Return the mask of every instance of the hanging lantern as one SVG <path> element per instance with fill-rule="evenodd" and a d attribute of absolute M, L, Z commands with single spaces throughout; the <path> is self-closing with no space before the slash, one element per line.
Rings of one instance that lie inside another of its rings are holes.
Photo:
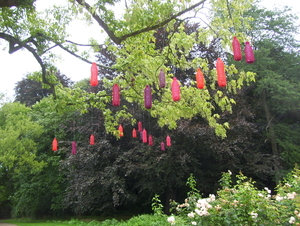
<path fill-rule="evenodd" d="M 152 135 L 149 135 L 148 138 L 148 144 L 149 146 L 153 146 L 153 139 Z"/>
<path fill-rule="evenodd" d="M 200 68 L 198 68 L 197 71 L 196 76 L 197 88 L 202 89 L 204 88 L 204 82 L 205 84 L 204 80 L 204 77 L 202 72 Z"/>
<path fill-rule="evenodd" d="M 139 132 L 140 136 L 140 140 L 143 141 L 143 131 Z"/>
<path fill-rule="evenodd" d="M 144 90 L 144 105 L 146 109 L 150 109 L 152 106 L 152 96 L 151 91 L 152 91 L 150 86 L 148 85 L 147 84 Z"/>
<path fill-rule="evenodd" d="M 161 142 L 160 147 L 161 151 L 165 151 L 165 143 L 163 142 Z"/>
<path fill-rule="evenodd" d="M 164 69 L 160 69 L 159 78 L 159 86 L 160 88 L 164 88 L 166 85 L 166 81 L 165 74 L 163 70 Z"/>
<path fill-rule="evenodd" d="M 121 126 L 120 124 L 118 129 L 119 131 L 119 136 L 122 137 L 124 136 L 122 124 Z"/>
<path fill-rule="evenodd" d="M 95 62 L 93 62 L 91 68 L 91 72 L 90 85 L 93 86 L 98 86 L 98 68 Z"/>
<path fill-rule="evenodd" d="M 94 145 L 95 143 L 95 138 L 93 134 L 91 134 L 90 139 L 90 145 Z"/>
<path fill-rule="evenodd" d="M 71 154 L 74 155 L 77 153 L 77 149 L 76 151 L 77 146 L 75 141 L 72 141 L 72 149 Z"/>
<path fill-rule="evenodd" d="M 137 137 L 137 132 L 135 128 L 133 128 L 132 133 L 132 137 L 135 138 Z"/>
<path fill-rule="evenodd" d="M 179 101 L 180 99 L 180 87 L 179 83 L 176 78 L 177 77 L 174 77 L 172 83 L 172 97 L 173 101 Z"/>
<path fill-rule="evenodd" d="M 238 41 L 237 37 L 233 37 L 232 45 L 234 58 L 235 61 L 240 61 L 242 58 L 242 54 L 239 39 Z"/>
<path fill-rule="evenodd" d="M 58 149 L 58 142 L 56 138 L 54 138 L 52 142 L 52 149 L 53 151 L 57 151 Z"/>
<path fill-rule="evenodd" d="M 166 144 L 167 146 L 171 146 L 171 139 L 169 135 L 166 137 Z"/>
<path fill-rule="evenodd" d="M 246 42 L 245 45 L 244 54 L 245 52 L 246 63 L 254 63 L 255 59 L 254 55 L 254 51 L 253 51 L 252 47 L 251 47 L 249 42 Z"/>
<path fill-rule="evenodd" d="M 225 68 L 224 63 L 221 58 L 218 58 L 216 63 L 217 77 L 219 87 L 225 87 L 226 85 L 226 81 Z"/>
<path fill-rule="evenodd" d="M 138 132 L 142 132 L 143 131 L 142 122 L 140 120 L 138 123 Z"/>
<path fill-rule="evenodd" d="M 143 139 L 143 143 L 147 143 L 147 132 L 144 128 L 143 130 L 143 134 L 142 135 Z"/>
<path fill-rule="evenodd" d="M 114 84 L 112 90 L 112 105 L 115 106 L 120 106 L 120 89 L 118 85 L 119 84 Z"/>

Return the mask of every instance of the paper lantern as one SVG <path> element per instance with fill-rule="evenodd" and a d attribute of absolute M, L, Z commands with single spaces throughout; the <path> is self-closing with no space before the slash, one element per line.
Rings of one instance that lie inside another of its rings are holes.
<path fill-rule="evenodd" d="M 171 139 L 169 135 L 166 137 L 166 144 L 167 146 L 171 146 Z"/>
<path fill-rule="evenodd" d="M 78 152 L 77 151 L 76 148 L 77 150 L 77 145 L 75 141 L 72 141 L 72 149 L 71 154 L 74 155 Z"/>
<path fill-rule="evenodd" d="M 119 129 L 118 127 L 119 132 L 119 136 L 122 137 L 124 136 L 123 128 L 122 125 L 119 125 Z"/>
<path fill-rule="evenodd" d="M 143 130 L 143 135 L 142 133 L 143 141 L 142 139 L 143 143 L 147 143 L 147 132 L 144 128 Z"/>
<path fill-rule="evenodd" d="M 137 132 L 135 128 L 133 128 L 132 133 L 132 137 L 135 138 L 137 137 Z"/>
<path fill-rule="evenodd" d="M 218 85 L 220 87 L 225 87 L 226 85 L 226 81 L 225 68 L 224 63 L 221 58 L 218 58 L 216 64 L 217 75 Z"/>
<path fill-rule="evenodd" d="M 92 86 L 98 86 L 98 68 L 95 62 L 93 62 L 91 67 L 91 71 L 90 84 Z"/>
<path fill-rule="evenodd" d="M 166 85 L 166 81 L 165 74 L 163 70 L 164 69 L 160 69 L 159 78 L 159 86 L 160 88 L 164 88 Z"/>
<path fill-rule="evenodd" d="M 140 136 L 140 140 L 143 141 L 143 131 L 139 132 Z"/>
<path fill-rule="evenodd" d="M 249 42 L 246 42 L 245 45 L 244 54 L 245 52 L 246 63 L 254 63 L 255 61 L 254 52 Z"/>
<path fill-rule="evenodd" d="M 180 87 L 179 83 L 176 78 L 177 77 L 174 77 L 172 83 L 171 90 L 172 88 L 171 92 L 172 90 L 172 97 L 173 101 L 179 101 L 180 99 Z"/>
<path fill-rule="evenodd" d="M 120 106 L 120 89 L 118 85 L 119 84 L 114 84 L 112 90 L 112 105 L 115 106 Z"/>
<path fill-rule="evenodd" d="M 143 128 L 142 126 L 142 122 L 140 120 L 138 123 L 138 132 L 142 132 Z"/>
<path fill-rule="evenodd" d="M 58 142 L 56 138 L 54 138 L 52 142 L 52 149 L 53 151 L 57 151 L 58 149 Z"/>
<path fill-rule="evenodd" d="M 196 76 L 197 88 L 202 89 L 204 88 L 204 82 L 205 84 L 204 80 L 204 77 L 202 72 L 200 68 L 198 68 L 197 71 Z"/>
<path fill-rule="evenodd" d="M 152 93 L 151 93 L 152 91 L 150 86 L 148 85 L 147 84 L 144 90 L 144 105 L 146 109 L 151 109 L 152 105 Z"/>
<path fill-rule="evenodd" d="M 90 139 L 90 145 L 94 145 L 95 143 L 95 138 L 93 134 L 91 134 Z"/>
<path fill-rule="evenodd" d="M 148 144 L 149 146 L 153 146 L 153 139 L 152 135 L 149 135 L 148 138 Z"/>
<path fill-rule="evenodd" d="M 161 142 L 160 147 L 161 151 L 165 151 L 165 143 L 163 142 Z"/>
<path fill-rule="evenodd" d="M 238 41 L 237 37 L 233 37 L 232 45 L 234 58 L 235 61 L 240 61 L 242 58 L 242 54 L 239 39 Z"/>

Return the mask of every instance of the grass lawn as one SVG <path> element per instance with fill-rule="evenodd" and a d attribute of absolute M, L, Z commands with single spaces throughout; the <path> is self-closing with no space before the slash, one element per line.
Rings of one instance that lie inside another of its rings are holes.
<path fill-rule="evenodd" d="M 64 226 L 69 225 L 68 222 L 43 222 L 39 221 L 27 222 L 21 222 L 18 220 L 3 220 L 5 221 L 0 221 L 1 222 L 9 223 L 14 224 L 18 226 Z"/>

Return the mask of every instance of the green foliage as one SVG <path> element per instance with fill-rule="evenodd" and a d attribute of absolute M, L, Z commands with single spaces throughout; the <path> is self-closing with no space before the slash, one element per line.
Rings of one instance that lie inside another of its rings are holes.
<path fill-rule="evenodd" d="M 159 215 L 163 214 L 163 205 L 161 204 L 161 200 L 159 199 L 159 195 L 155 194 L 155 195 L 152 199 L 152 212 L 153 210 L 154 214 Z"/>

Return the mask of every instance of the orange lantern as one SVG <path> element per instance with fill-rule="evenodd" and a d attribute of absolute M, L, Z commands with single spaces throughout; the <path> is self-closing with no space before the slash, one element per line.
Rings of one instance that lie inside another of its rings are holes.
<path fill-rule="evenodd" d="M 144 90 L 144 105 L 146 109 L 151 109 L 152 105 L 152 93 L 151 93 L 152 91 L 150 86 L 148 85 L 147 84 Z"/>
<path fill-rule="evenodd" d="M 234 58 L 235 61 L 240 61 L 242 58 L 242 54 L 239 39 L 238 41 L 237 37 L 233 37 L 232 46 Z"/>
<path fill-rule="evenodd" d="M 198 68 L 197 71 L 196 76 L 197 88 L 202 89 L 204 88 L 204 77 L 202 72 L 200 68 Z"/>
<path fill-rule="evenodd" d="M 144 128 L 143 130 L 143 134 L 142 135 L 143 139 L 143 143 L 147 143 L 147 132 Z"/>
<path fill-rule="evenodd" d="M 124 136 L 123 128 L 122 125 L 119 125 L 119 129 L 118 127 L 119 132 L 119 136 L 122 137 Z"/>
<path fill-rule="evenodd" d="M 91 68 L 91 72 L 90 85 L 93 86 L 97 86 L 98 84 L 98 68 L 95 62 L 93 62 Z"/>
<path fill-rule="evenodd" d="M 245 52 L 246 63 L 254 63 L 255 61 L 254 52 L 249 42 L 246 42 L 245 45 L 244 54 Z"/>
<path fill-rule="evenodd" d="M 216 63 L 217 77 L 219 87 L 225 87 L 226 85 L 226 81 L 225 68 L 224 63 L 221 58 L 218 58 Z"/>
<path fill-rule="evenodd" d="M 112 90 L 112 105 L 115 106 L 119 106 L 120 104 L 120 89 L 118 85 L 119 84 L 114 84 Z"/>
<path fill-rule="evenodd" d="M 148 144 L 149 146 L 153 146 L 153 139 L 152 135 L 149 135 L 148 138 Z"/>
<path fill-rule="evenodd" d="M 54 138 L 52 142 L 52 149 L 53 151 L 57 151 L 58 149 L 58 142 L 56 138 Z"/>
<path fill-rule="evenodd" d="M 171 139 L 169 135 L 166 137 L 166 144 L 167 146 L 171 146 Z"/>
<path fill-rule="evenodd" d="M 180 87 L 179 83 L 176 78 L 177 77 L 174 77 L 172 83 L 172 87 L 171 89 L 172 93 L 172 97 L 173 101 L 179 101 L 180 99 Z"/>
<path fill-rule="evenodd" d="M 165 74 L 163 70 L 164 69 L 160 69 L 159 78 L 159 86 L 160 88 L 164 88 L 166 85 L 166 81 Z"/>
<path fill-rule="evenodd" d="M 132 133 L 132 137 L 135 138 L 137 137 L 137 132 L 135 128 L 133 128 Z"/>
<path fill-rule="evenodd" d="M 138 123 L 138 132 L 142 132 L 143 128 L 142 126 L 142 122 L 140 120 Z"/>
<path fill-rule="evenodd" d="M 95 138 L 93 134 L 91 134 L 90 139 L 90 145 L 94 145 L 95 143 Z"/>
<path fill-rule="evenodd" d="M 161 142 L 160 147 L 161 151 L 165 151 L 165 143 L 163 142 Z"/>

